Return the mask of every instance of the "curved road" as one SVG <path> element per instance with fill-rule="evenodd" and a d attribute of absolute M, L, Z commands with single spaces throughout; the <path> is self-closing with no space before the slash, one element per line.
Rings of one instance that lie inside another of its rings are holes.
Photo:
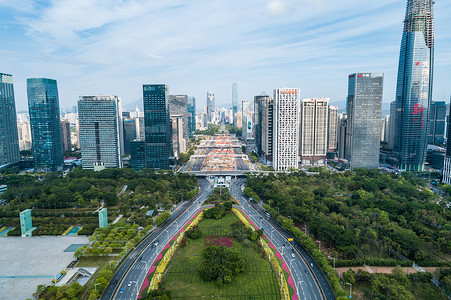
<path fill-rule="evenodd" d="M 251 205 L 244 194 L 242 193 L 241 186 L 245 183 L 245 179 L 239 179 L 234 181 L 231 187 L 231 194 L 239 200 L 243 210 L 252 220 L 256 225 L 263 229 L 265 234 L 278 249 L 281 253 L 290 270 L 294 280 L 299 299 L 323 299 L 332 300 L 336 299 L 333 291 L 326 277 L 309 253 L 295 240 L 292 242 L 288 242 L 287 238 L 292 236 L 288 233 L 275 222 L 271 218 L 267 219 L 264 214 L 264 210 L 255 205 Z M 317 280 L 311 275 L 313 273 Z"/>

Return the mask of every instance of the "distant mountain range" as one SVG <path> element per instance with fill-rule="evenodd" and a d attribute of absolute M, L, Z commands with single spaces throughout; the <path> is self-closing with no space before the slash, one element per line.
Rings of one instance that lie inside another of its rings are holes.
<path fill-rule="evenodd" d="M 143 108 L 143 102 L 142 98 L 140 98 L 130 103 L 122 105 L 122 109 L 126 110 L 127 111 L 135 111 L 136 107 L 138 107 L 141 111 L 145 110 Z"/>

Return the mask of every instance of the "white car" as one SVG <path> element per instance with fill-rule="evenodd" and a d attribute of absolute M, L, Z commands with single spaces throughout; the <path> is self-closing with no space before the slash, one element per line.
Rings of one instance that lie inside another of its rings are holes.
<path fill-rule="evenodd" d="M 132 284 L 131 280 L 128 284 L 128 286 L 129 288 Z"/>

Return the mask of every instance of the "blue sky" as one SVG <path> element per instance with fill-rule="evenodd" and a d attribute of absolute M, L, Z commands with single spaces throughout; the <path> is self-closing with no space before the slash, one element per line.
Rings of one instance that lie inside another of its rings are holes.
<path fill-rule="evenodd" d="M 26 77 L 46 77 L 58 80 L 61 109 L 75 106 L 80 95 L 97 94 L 112 94 L 120 96 L 125 104 L 133 102 L 142 97 L 142 83 L 167 83 L 171 94 L 188 94 L 196 97 L 198 110 L 205 105 L 207 90 L 215 92 L 217 105 L 231 103 L 231 88 L 233 81 L 238 83 L 240 100 L 251 100 L 263 91 L 271 95 L 273 89 L 281 87 L 296 87 L 301 89 L 301 98 L 330 97 L 332 102 L 345 101 L 347 93 L 347 75 L 356 72 L 381 72 L 385 73 L 384 102 L 392 102 L 395 92 L 396 76 L 403 21 L 407 0 L 211 0 L 63 0 L 43 1 L 21 0 L 0 0 L 0 72 L 12 74 L 14 78 L 17 110 L 27 109 Z M 434 99 L 441 100 L 449 99 L 451 70 L 451 0 L 437 0 L 435 7 L 435 25 L 436 31 L 434 89 Z"/>

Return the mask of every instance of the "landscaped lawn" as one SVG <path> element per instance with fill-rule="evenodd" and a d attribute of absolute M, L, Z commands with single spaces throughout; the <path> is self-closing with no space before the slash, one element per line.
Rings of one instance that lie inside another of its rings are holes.
<path fill-rule="evenodd" d="M 237 249 L 243 256 L 246 260 L 246 271 L 236 276 L 231 283 L 225 284 L 219 289 L 215 282 L 205 282 L 199 277 L 198 269 L 202 263 L 202 251 L 206 246 L 205 236 L 228 236 L 230 232 L 230 224 L 240 220 L 234 214 L 232 215 L 227 215 L 220 220 L 207 219 L 198 224 L 199 228 L 203 232 L 203 237 L 197 240 L 190 240 L 190 244 L 183 248 L 179 248 L 169 263 L 167 271 L 163 279 L 163 286 L 165 290 L 170 291 L 171 295 L 171 299 L 185 299 L 208 298 L 220 296 L 221 299 L 280 299 L 279 289 L 275 275 L 272 270 L 267 259 L 263 259 L 259 253 L 253 248 L 252 243 L 250 247 L 246 247 L 236 240 L 233 241 L 233 248 Z"/>
<path fill-rule="evenodd" d="M 97 257 L 80 257 L 80 261 L 76 266 L 77 268 L 82 267 L 102 267 L 107 264 L 112 260 L 112 257 L 106 256 L 107 257 L 99 256 Z"/>

